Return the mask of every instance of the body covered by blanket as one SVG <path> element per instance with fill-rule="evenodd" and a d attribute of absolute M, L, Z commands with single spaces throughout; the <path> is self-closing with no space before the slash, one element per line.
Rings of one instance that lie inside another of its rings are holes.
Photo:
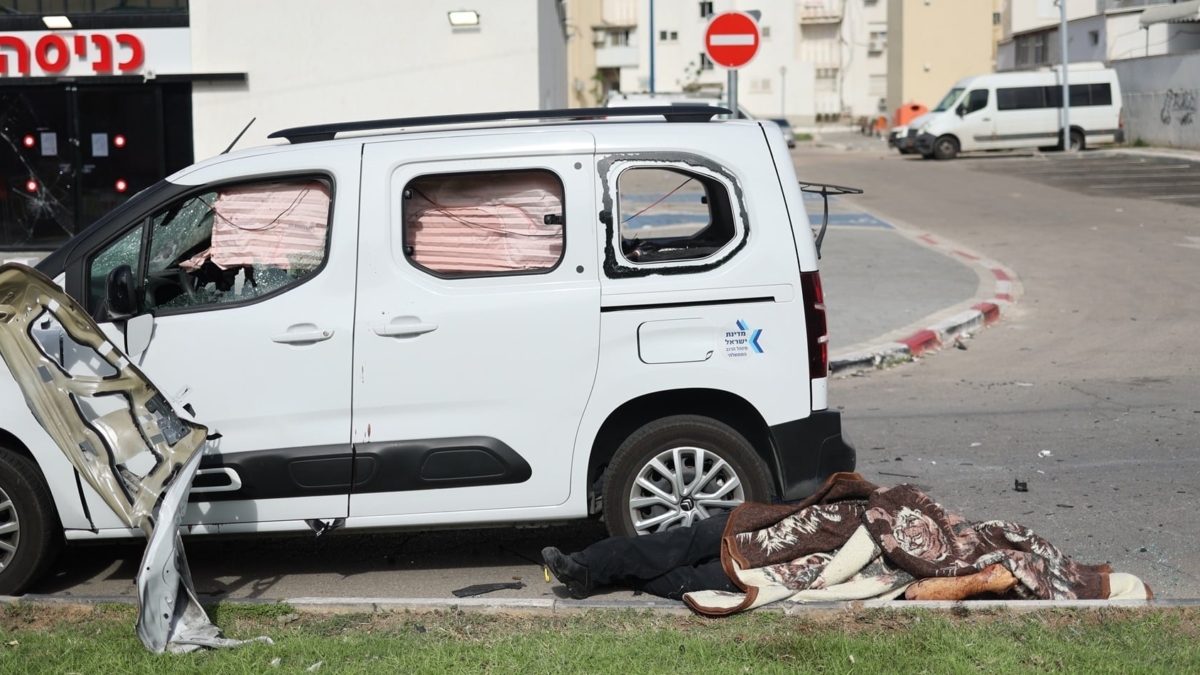
<path fill-rule="evenodd" d="M 1150 599 L 1151 590 L 1133 576 L 1115 573 L 1106 565 L 1087 565 L 1074 562 L 1049 543 L 1022 526 L 1002 521 L 970 522 L 948 512 L 910 484 L 881 489 L 854 473 L 835 473 L 816 494 L 796 506 L 778 506 L 755 503 L 742 504 L 731 514 L 723 535 L 721 557 L 724 570 L 745 593 L 706 591 L 687 594 L 684 600 L 699 613 L 720 616 L 782 600 L 798 602 L 898 597 L 914 580 L 936 577 L 955 577 L 975 574 L 994 564 L 1000 564 L 1018 580 L 1011 597 L 1042 599 Z"/>

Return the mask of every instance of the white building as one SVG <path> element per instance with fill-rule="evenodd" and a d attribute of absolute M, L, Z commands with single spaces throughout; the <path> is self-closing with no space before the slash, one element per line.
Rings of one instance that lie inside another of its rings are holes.
<path fill-rule="evenodd" d="M 755 60 L 739 71 L 739 102 L 755 115 L 767 117 L 787 116 L 800 124 L 879 114 L 887 92 L 887 7 L 882 0 L 617 0 L 603 0 L 602 21 L 592 27 L 598 79 L 623 92 L 700 90 L 723 91 L 728 72 L 714 65 L 705 57 L 703 39 L 709 16 L 724 11 L 759 11 L 762 42 Z M 654 7 L 652 35 L 650 7 Z M 651 70 L 651 42 L 653 46 L 653 74 Z M 576 74 L 575 79 L 584 80 L 587 74 Z"/>
<path fill-rule="evenodd" d="M 249 145 L 265 142 L 267 133 L 282 127 L 338 121 L 505 110 L 567 108 L 566 37 L 562 4 L 556 0 L 490 0 L 472 3 L 459 0 L 423 0 L 419 3 L 386 0 L 190 0 L 192 68 L 199 71 L 247 73 L 244 85 L 213 84 L 193 86 L 195 154 L 198 159 L 220 152 L 252 116 L 259 118 L 242 143 Z M 452 14 L 465 10 L 460 26 L 451 25 Z"/>
<path fill-rule="evenodd" d="M 1067 0 L 1068 38 L 1068 62 L 1098 62 L 1107 64 L 1124 59 L 1184 52 L 1200 49 L 1200 29 L 1193 24 L 1156 23 L 1146 26 L 1140 20 L 1146 8 L 1177 4 L 1172 0 Z M 1059 35 L 1060 11 L 1053 0 L 1006 0 L 1003 12 L 1004 36 L 998 45 L 996 67 L 998 71 L 1043 67 L 1061 62 L 1061 39 Z"/>

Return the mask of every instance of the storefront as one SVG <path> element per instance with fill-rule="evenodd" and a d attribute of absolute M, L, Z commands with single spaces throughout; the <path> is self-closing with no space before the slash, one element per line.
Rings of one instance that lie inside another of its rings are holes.
<path fill-rule="evenodd" d="M 199 74 L 192 72 L 187 0 L 130 2 L 118 0 L 0 0 L 5 9 L 30 13 L 0 13 L 0 250 L 51 250 L 132 195 L 193 161 L 192 83 L 196 81 L 245 81 L 244 73 Z M 82 9 L 91 13 L 60 15 L 31 13 Z"/>

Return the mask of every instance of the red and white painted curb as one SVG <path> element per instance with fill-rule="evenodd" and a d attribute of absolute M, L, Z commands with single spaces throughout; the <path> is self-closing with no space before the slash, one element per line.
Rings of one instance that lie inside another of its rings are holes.
<path fill-rule="evenodd" d="M 999 321 L 1002 314 L 1018 299 L 1020 286 L 1015 274 L 1009 269 L 997 262 L 971 252 L 962 247 L 928 233 L 917 233 L 897 226 L 896 231 L 929 248 L 949 256 L 959 258 L 986 278 L 988 274 L 993 281 L 990 295 L 985 293 L 975 298 L 970 306 L 928 326 L 914 331 L 904 337 L 830 359 L 830 372 L 875 368 L 921 356 L 939 349 L 969 335 L 976 330 Z"/>

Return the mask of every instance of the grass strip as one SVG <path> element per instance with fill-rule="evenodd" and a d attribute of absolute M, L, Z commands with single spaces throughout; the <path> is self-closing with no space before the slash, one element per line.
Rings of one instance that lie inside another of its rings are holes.
<path fill-rule="evenodd" d="M 245 638 L 267 633 L 277 642 L 272 646 L 257 644 L 237 649 L 157 656 L 145 651 L 133 632 L 135 610 L 128 606 L 58 606 L 15 603 L 0 609 L 0 673 L 371 673 L 647 673 L 987 673 L 1012 672 L 1157 673 L 1194 672 L 1200 662 L 1200 610 L 1191 608 L 1060 610 L 1014 613 L 999 610 L 973 611 L 873 610 L 788 616 L 773 612 L 756 612 L 720 619 L 626 610 L 599 610 L 555 616 L 511 615 L 458 611 L 351 614 L 299 614 L 286 605 L 217 605 L 209 612 L 229 637 Z"/>

